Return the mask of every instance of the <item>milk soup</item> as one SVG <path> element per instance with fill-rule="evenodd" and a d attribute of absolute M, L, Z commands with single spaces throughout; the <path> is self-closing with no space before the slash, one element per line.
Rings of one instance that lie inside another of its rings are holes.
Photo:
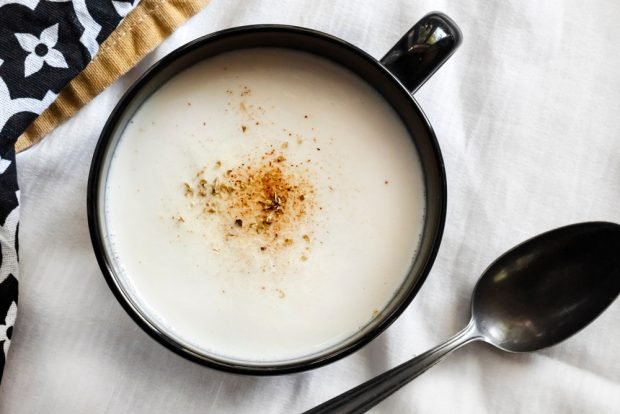
<path fill-rule="evenodd" d="M 132 117 L 113 152 L 106 183 L 104 200 L 106 245 L 122 284 L 150 322 L 186 347 L 211 356 L 236 361 L 275 363 L 300 358 L 333 347 L 355 334 L 385 308 L 404 281 L 419 247 L 425 211 L 424 183 L 420 160 L 407 130 L 393 109 L 374 89 L 352 72 L 315 55 L 281 49 L 248 49 L 219 55 L 184 70 L 153 93 Z"/>

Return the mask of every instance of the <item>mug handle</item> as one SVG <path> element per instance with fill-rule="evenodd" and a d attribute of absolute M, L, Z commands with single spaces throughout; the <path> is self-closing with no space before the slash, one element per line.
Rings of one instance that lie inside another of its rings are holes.
<path fill-rule="evenodd" d="M 411 93 L 415 93 L 456 50 L 462 42 L 462 34 L 458 26 L 445 14 L 438 12 L 432 12 L 426 15 L 409 30 L 380 61 L 386 68 L 392 72 Z"/>

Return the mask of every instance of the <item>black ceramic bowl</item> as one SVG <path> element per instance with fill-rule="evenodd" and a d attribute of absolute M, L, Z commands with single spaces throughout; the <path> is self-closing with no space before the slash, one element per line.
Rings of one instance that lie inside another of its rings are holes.
<path fill-rule="evenodd" d="M 419 22 L 379 61 L 358 48 L 335 37 L 316 31 L 292 26 L 272 25 L 247 26 L 222 31 L 197 39 L 174 51 L 153 66 L 127 91 L 110 116 L 104 128 L 94 154 L 89 177 L 87 207 L 90 232 L 95 253 L 107 283 L 120 303 L 137 324 L 156 340 L 173 351 L 191 360 L 214 368 L 238 373 L 262 375 L 296 372 L 327 364 L 353 352 L 369 342 L 391 324 L 409 304 L 420 288 L 430 270 L 438 249 L 444 226 L 446 207 L 446 184 L 444 167 L 439 147 L 430 124 L 411 94 L 453 53 L 460 43 L 460 31 L 450 19 L 439 13 L 430 13 Z M 261 47 L 285 48 L 317 55 L 349 69 L 370 84 L 382 95 L 398 114 L 408 130 L 421 158 L 426 189 L 426 214 L 421 243 L 417 256 L 413 258 L 408 276 L 400 289 L 381 315 L 353 336 L 335 346 L 304 358 L 276 364 L 247 363 L 223 359 L 182 344 L 176 340 L 140 308 L 120 281 L 119 276 L 110 252 L 106 250 L 103 210 L 105 182 L 112 154 L 126 125 L 139 107 L 155 90 L 178 73 L 196 63 L 222 53 L 240 49 Z"/>

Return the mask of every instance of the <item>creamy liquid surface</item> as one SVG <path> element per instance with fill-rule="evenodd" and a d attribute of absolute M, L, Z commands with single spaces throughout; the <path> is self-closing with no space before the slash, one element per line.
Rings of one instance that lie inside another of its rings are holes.
<path fill-rule="evenodd" d="M 127 289 L 154 322 L 187 345 L 210 354 L 241 361 L 276 362 L 306 356 L 339 343 L 354 334 L 384 308 L 401 285 L 415 255 L 423 225 L 425 203 L 422 171 L 418 156 L 403 124 L 381 96 L 354 74 L 323 59 L 308 54 L 276 49 L 255 49 L 223 54 L 191 67 L 164 84 L 139 109 L 121 136 L 109 169 L 104 204 L 108 246 Z"/>

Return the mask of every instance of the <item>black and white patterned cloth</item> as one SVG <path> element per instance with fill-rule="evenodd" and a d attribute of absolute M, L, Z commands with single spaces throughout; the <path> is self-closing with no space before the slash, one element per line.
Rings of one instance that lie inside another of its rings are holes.
<path fill-rule="evenodd" d="M 19 198 L 14 145 L 18 137 L 40 113 L 52 103 L 61 89 L 84 68 L 97 53 L 100 45 L 114 30 L 126 14 L 133 9 L 139 0 L 0 0 L 0 248 L 0 347 L 0 376 L 1 380 L 18 308 L 18 244 Z"/>

